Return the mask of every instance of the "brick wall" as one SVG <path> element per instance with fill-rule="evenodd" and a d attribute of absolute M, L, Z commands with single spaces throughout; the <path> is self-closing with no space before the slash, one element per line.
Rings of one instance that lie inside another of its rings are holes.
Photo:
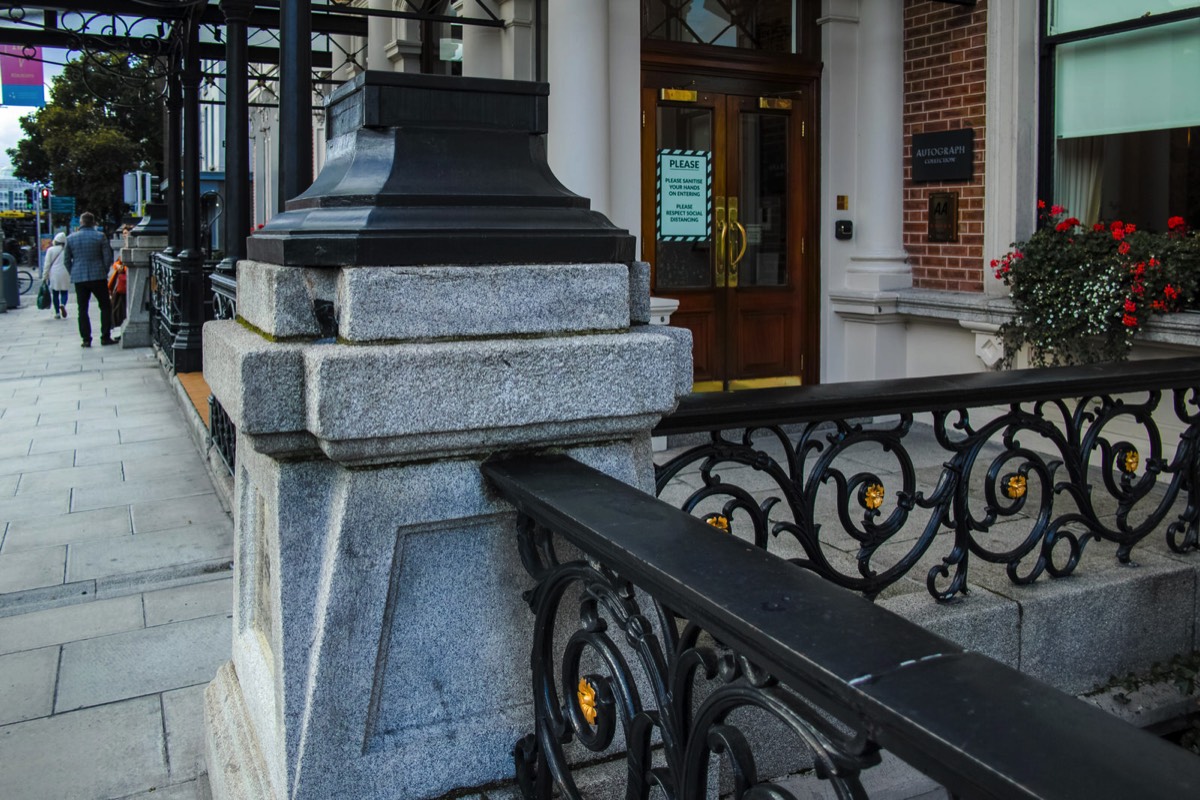
<path fill-rule="evenodd" d="M 973 7 L 921 0 L 905 0 L 904 67 L 904 153 L 905 163 L 904 242 L 913 271 L 914 286 L 930 289 L 983 292 L 984 261 L 983 245 L 986 54 L 986 20 L 988 0 L 981 0 Z M 911 179 L 911 135 L 971 127 L 975 130 L 975 155 L 974 178 L 971 182 L 913 183 Z M 928 243 L 928 194 L 935 191 L 958 192 L 958 242 L 946 244 Z"/>

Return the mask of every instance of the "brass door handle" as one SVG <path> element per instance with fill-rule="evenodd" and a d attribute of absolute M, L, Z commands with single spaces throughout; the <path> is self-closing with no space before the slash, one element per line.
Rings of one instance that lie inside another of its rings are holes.
<path fill-rule="evenodd" d="M 725 197 L 715 197 L 715 210 L 717 241 L 715 251 L 715 284 L 718 289 L 726 286 L 726 257 L 728 226 L 726 220 Z"/>
<path fill-rule="evenodd" d="M 737 287 L 739 273 L 738 266 L 745 254 L 748 244 L 748 238 L 746 230 L 737 219 L 738 213 L 738 199 L 731 196 L 728 200 L 728 225 L 737 228 L 741 235 L 741 246 L 736 256 L 730 254 L 729 260 L 727 286 L 732 287 Z"/>

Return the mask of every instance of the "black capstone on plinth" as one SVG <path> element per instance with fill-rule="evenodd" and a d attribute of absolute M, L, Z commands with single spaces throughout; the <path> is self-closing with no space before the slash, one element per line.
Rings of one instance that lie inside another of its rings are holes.
<path fill-rule="evenodd" d="M 140 235 L 156 235 L 167 236 L 169 232 L 167 204 L 163 203 L 147 203 L 145 208 L 143 217 L 132 230 Z"/>
<path fill-rule="evenodd" d="M 249 259 L 284 265 L 323 267 L 434 264 L 572 263 L 622 263 L 634 261 L 634 238 L 589 207 L 589 201 L 569 191 L 556 179 L 546 163 L 547 84 L 366 71 L 336 91 L 328 103 L 330 134 L 325 167 L 309 189 L 286 203 L 286 209 L 246 242 Z"/>

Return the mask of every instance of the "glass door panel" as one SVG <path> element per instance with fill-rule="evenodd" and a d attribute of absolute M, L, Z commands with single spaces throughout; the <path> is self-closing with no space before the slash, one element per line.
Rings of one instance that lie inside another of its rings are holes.
<path fill-rule="evenodd" d="M 776 113 L 744 112 L 740 116 L 740 152 L 739 223 L 745 232 L 746 250 L 736 266 L 740 286 L 786 286 L 788 282 L 788 229 L 789 117 Z"/>

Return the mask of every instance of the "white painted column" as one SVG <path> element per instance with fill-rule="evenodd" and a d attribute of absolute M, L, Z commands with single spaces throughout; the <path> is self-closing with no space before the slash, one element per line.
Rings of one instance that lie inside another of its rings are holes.
<path fill-rule="evenodd" d="M 892 0 L 861 0 L 858 32 L 859 76 L 856 138 L 858 167 L 857 198 L 858 213 L 854 215 L 857 251 L 847 272 L 847 288 L 881 291 L 912 287 L 912 275 L 903 246 L 903 3 Z"/>
<path fill-rule="evenodd" d="M 502 69 L 502 28 L 484 27 L 466 24 L 462 26 L 462 76 L 467 77 L 496 78 L 504 77 Z M 454 8 L 458 16 L 465 19 L 491 19 L 479 3 L 486 2 L 490 10 L 498 16 L 496 5 L 488 0 L 456 0 Z"/>
<path fill-rule="evenodd" d="M 1028 238 L 1035 228 L 1036 161 L 1028 156 L 1036 151 L 1037 97 L 1037 28 L 1038 10 L 1036 0 L 989 4 L 987 24 L 986 101 L 984 235 L 984 253 L 981 266 L 986 294 L 996 296 L 1006 295 L 1008 290 L 987 263 L 1008 251 L 1010 243 Z"/>
<path fill-rule="evenodd" d="M 609 9 L 607 3 L 596 0 L 549 0 L 547 71 L 550 85 L 548 146 L 548 162 L 555 175 L 569 190 L 591 199 L 593 208 L 607 214 L 611 209 L 609 185 L 610 158 L 608 32 Z"/>
<path fill-rule="evenodd" d="M 389 17 L 368 17 L 367 70 L 392 71 L 393 67 L 388 55 L 388 47 L 394 40 L 394 19 Z M 394 10 L 393 0 L 369 0 L 368 8 L 375 10 Z"/>
<path fill-rule="evenodd" d="M 615 225 L 628 231 L 640 239 L 641 220 L 640 117 L 640 54 L 641 38 L 639 5 L 625 0 L 608 0 L 609 22 L 609 207 L 602 210 Z"/>
<path fill-rule="evenodd" d="M 502 71 L 500 77 L 507 79 L 531 81 L 536 78 L 534 61 L 535 33 L 533 27 L 534 0 L 499 0 L 500 17 L 505 21 L 505 30 L 501 42 L 501 55 Z"/>

